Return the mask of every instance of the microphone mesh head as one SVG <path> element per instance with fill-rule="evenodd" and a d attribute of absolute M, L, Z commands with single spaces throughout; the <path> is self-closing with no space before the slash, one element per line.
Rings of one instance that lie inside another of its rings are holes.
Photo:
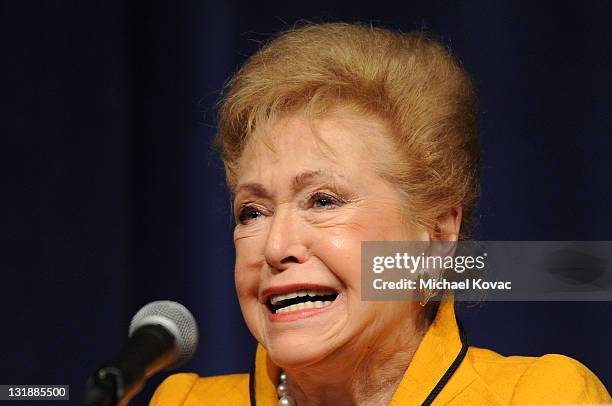
<path fill-rule="evenodd" d="M 129 336 L 131 336 L 137 329 L 146 325 L 160 325 L 173 334 L 178 354 L 178 359 L 170 368 L 175 368 L 190 360 L 196 350 L 198 339 L 198 331 L 197 324 L 193 316 L 184 306 L 177 302 L 164 300 L 165 301 L 155 301 L 147 304 L 138 311 L 132 319 L 129 329 Z"/>

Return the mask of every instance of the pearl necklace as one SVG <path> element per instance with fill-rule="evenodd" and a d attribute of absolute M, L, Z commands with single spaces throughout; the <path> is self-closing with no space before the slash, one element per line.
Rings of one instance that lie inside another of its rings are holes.
<path fill-rule="evenodd" d="M 288 393 L 288 389 L 287 376 L 282 370 L 279 377 L 279 383 L 277 387 L 277 391 L 279 398 L 278 406 L 296 406 L 296 402 L 294 398 Z"/>

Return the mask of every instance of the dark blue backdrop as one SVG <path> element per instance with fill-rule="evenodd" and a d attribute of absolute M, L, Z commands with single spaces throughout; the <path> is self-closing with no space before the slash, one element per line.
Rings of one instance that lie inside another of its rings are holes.
<path fill-rule="evenodd" d="M 177 299 L 194 311 L 203 337 L 196 358 L 183 368 L 205 375 L 247 370 L 255 345 L 243 323 L 233 289 L 233 255 L 229 204 L 220 163 L 210 145 L 215 125 L 215 103 L 223 83 L 263 39 L 301 19 L 367 21 L 404 30 L 426 27 L 446 40 L 476 80 L 480 94 L 480 128 L 483 150 L 483 187 L 477 236 L 486 240 L 612 240 L 611 139 L 611 3 L 603 1 L 570 6 L 557 2 L 393 2 L 351 1 L 289 2 L 181 2 L 130 4 L 119 2 L 0 2 L 0 42 L 2 74 L 0 137 L 1 288 L 3 324 L 0 342 L 0 384 L 71 384 L 73 400 L 80 396 L 85 378 L 97 362 L 110 356 L 124 342 L 130 317 L 143 303 L 160 298 Z M 612 303 L 499 303 L 461 312 L 473 344 L 492 348 L 504 354 L 564 353 L 583 361 L 611 388 L 612 384 Z M 144 404 L 159 376 L 135 404 Z"/>

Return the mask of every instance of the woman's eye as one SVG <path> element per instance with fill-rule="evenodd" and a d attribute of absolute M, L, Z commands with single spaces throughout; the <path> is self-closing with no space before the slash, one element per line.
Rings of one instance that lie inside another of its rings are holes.
<path fill-rule="evenodd" d="M 339 199 L 329 195 L 325 194 L 317 193 L 311 197 L 313 207 L 325 209 L 332 208 L 339 206 L 341 203 Z"/>
<path fill-rule="evenodd" d="M 241 224 L 245 224 L 252 220 L 257 219 L 262 213 L 258 210 L 256 208 L 247 206 L 242 209 L 239 213 L 238 219 Z"/>

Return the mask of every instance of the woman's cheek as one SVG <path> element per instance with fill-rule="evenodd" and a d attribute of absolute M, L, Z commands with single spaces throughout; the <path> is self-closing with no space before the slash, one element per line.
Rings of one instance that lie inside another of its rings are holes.
<path fill-rule="evenodd" d="M 253 301 L 257 299 L 261 268 L 256 259 L 262 255 L 257 256 L 252 246 L 252 242 L 247 239 L 243 239 L 235 241 L 236 253 L 235 272 L 234 276 L 236 288 L 241 307 L 248 306 L 253 306 Z M 247 311 L 247 308 L 242 309 Z"/>
<path fill-rule="evenodd" d="M 345 228 L 344 230 L 325 236 L 321 236 L 319 248 L 315 250 L 320 258 L 325 264 L 327 268 L 339 278 L 346 287 L 357 288 L 361 287 L 360 264 L 361 240 L 352 235 Z"/>
<path fill-rule="evenodd" d="M 244 298 L 245 294 L 249 289 L 249 285 L 250 285 L 247 274 L 244 269 L 241 265 L 238 259 L 236 263 L 235 274 L 235 281 L 236 289 L 240 300 Z"/>
<path fill-rule="evenodd" d="M 238 299 L 243 315 L 248 326 L 254 336 L 258 337 L 255 327 L 259 305 L 258 295 L 259 285 L 259 272 L 252 269 L 248 269 L 241 265 L 241 263 L 237 258 L 235 273 L 235 282 Z"/>
<path fill-rule="evenodd" d="M 247 286 L 243 286 L 244 290 L 238 287 L 240 283 L 237 278 L 236 284 L 238 288 L 238 299 L 242 314 L 247 327 L 255 339 L 263 344 L 263 342 L 261 318 L 259 312 L 259 303 L 256 297 L 251 294 Z M 244 282 L 243 285 L 247 285 Z"/>
<path fill-rule="evenodd" d="M 258 224 L 255 226 L 234 231 L 234 244 L 236 256 L 236 270 L 245 271 L 256 269 L 259 269 L 263 259 L 263 254 L 265 246 L 266 235 L 264 226 Z"/>

